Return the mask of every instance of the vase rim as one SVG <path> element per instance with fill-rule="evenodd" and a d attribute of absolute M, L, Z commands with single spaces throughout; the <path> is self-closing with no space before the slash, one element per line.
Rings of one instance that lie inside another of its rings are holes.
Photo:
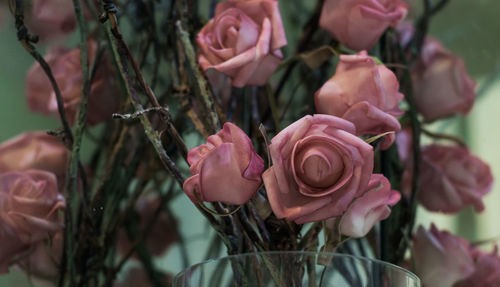
<path fill-rule="evenodd" d="M 289 250 L 287 251 L 273 251 L 253 252 L 237 254 L 229 255 L 216 258 L 211 258 L 192 265 L 180 271 L 174 278 L 174 282 L 178 278 L 184 275 L 186 271 L 190 270 L 202 265 L 209 263 L 236 258 L 247 257 L 255 256 L 260 254 L 269 255 L 283 254 L 288 255 L 316 255 L 318 254 L 335 256 L 340 257 L 356 259 L 356 260 L 374 263 L 384 265 L 398 271 L 402 272 L 406 274 L 420 284 L 420 278 L 414 273 L 406 269 L 391 263 L 377 259 L 343 253 L 331 252 L 307 251 L 301 251 Z"/>

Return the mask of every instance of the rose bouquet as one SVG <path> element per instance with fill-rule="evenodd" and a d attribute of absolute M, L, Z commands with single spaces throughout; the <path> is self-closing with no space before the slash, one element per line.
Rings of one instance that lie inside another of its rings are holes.
<path fill-rule="evenodd" d="M 376 258 L 405 267 L 419 275 L 423 286 L 500 286 L 500 258 L 496 245 L 491 252 L 435 226 L 415 228 L 417 205 L 433 212 L 456 213 L 469 205 L 479 212 L 484 209 L 483 198 L 491 189 L 493 178 L 488 164 L 471 153 L 460 138 L 432 131 L 430 123 L 470 111 L 475 101 L 475 83 L 467 74 L 464 62 L 427 33 L 431 21 L 449 1 L 421 1 L 422 11 L 414 11 L 402 0 L 351 0 L 290 1 L 266 0 L 185 1 L 41 0 L 9 0 L 9 5 L 19 42 L 36 61 L 26 74 L 26 101 L 31 112 L 60 119 L 60 128 L 48 131 L 26 132 L 0 145 L 0 273 L 16 267 L 37 280 L 53 286 L 127 286 L 132 283 L 166 287 L 173 274 L 156 260 L 177 244 L 186 266 L 190 255 L 181 226 L 186 213 L 200 213 L 215 235 L 210 241 L 204 236 L 207 258 L 218 257 L 223 245 L 229 255 L 262 252 L 262 264 L 252 260 L 249 268 L 257 272 L 279 268 L 265 256 L 267 251 L 292 251 L 335 252 Z M 313 263 L 328 267 L 328 254 L 315 262 L 303 259 L 299 269 L 285 278 L 271 278 L 276 286 L 298 286 Z M 233 284 L 244 287 L 248 274 L 232 261 Z M 60 44 L 73 32 L 80 37 L 76 48 Z M 191 200 L 190 210 L 175 208 L 179 198 Z M 350 270 L 344 280 L 355 287 L 356 270 Z M 42 46 L 48 47 L 46 55 L 39 53 Z M 339 265 L 334 268 L 349 270 L 349 266 Z M 433 142 L 422 146 L 421 139 Z"/>

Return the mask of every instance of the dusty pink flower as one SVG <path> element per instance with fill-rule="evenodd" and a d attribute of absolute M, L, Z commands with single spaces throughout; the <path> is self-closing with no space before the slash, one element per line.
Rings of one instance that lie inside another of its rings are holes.
<path fill-rule="evenodd" d="M 482 287 L 487 286 L 496 287 L 500 286 L 500 258 L 498 254 L 498 246 L 495 246 L 494 252 L 490 253 L 478 252 L 474 254 L 475 266 L 475 272 L 464 280 L 454 286 L 455 287 Z"/>
<path fill-rule="evenodd" d="M 417 108 L 427 122 L 428 122 L 458 114 L 466 115 L 471 110 L 475 100 L 475 82 L 471 79 L 467 73 L 463 60 L 444 48 L 437 40 L 428 38 L 424 44 L 420 60 L 412 71 L 412 76 L 414 91 L 414 95 Z"/>
<path fill-rule="evenodd" d="M 74 123 L 79 106 L 82 93 L 82 75 L 80 61 L 80 50 L 58 47 L 50 50 L 45 57 L 45 59 L 51 68 L 62 95 L 69 123 Z M 100 62 L 95 76 L 93 80 L 87 106 L 87 124 L 94 125 L 111 118 L 112 113 L 118 109 L 119 103 L 119 91 L 116 80 L 106 57 L 103 57 Z M 36 63 L 28 70 L 26 85 L 28 107 L 33 111 L 45 115 L 58 115 L 58 110 L 56 96 L 47 77 L 38 63 Z M 93 39 L 88 41 L 89 62 L 93 64 L 97 51 L 97 43 Z"/>
<path fill-rule="evenodd" d="M 162 210 L 156 219 L 156 221 L 152 226 L 145 240 L 146 246 L 152 255 L 159 256 L 163 254 L 172 244 L 178 240 L 177 227 L 177 223 L 175 219 L 172 215 Z M 149 197 L 140 197 L 136 204 L 136 211 L 140 217 L 140 221 L 138 226 L 140 233 L 146 232 L 146 230 L 151 222 L 155 217 L 155 212 L 160 206 L 161 201 L 157 198 Z M 128 238 L 124 231 L 120 236 L 120 249 L 125 255 L 133 245 Z"/>
<path fill-rule="evenodd" d="M 251 141 L 245 133 L 238 127 L 232 123 L 226 122 L 222 130 L 207 138 L 207 143 L 198 147 L 191 149 L 188 154 L 188 160 L 192 176 L 186 180 L 183 187 L 184 191 L 190 198 L 193 202 L 197 202 L 194 192 L 196 191 L 201 201 L 218 201 L 238 205 L 243 204 L 249 200 L 259 188 L 262 182 L 261 175 L 264 168 L 264 161 L 255 151 Z"/>
<path fill-rule="evenodd" d="M 276 69 L 283 57 L 280 48 L 287 44 L 277 0 L 228 0 L 217 5 L 214 18 L 209 21 L 202 29 L 197 36 L 197 42 L 200 52 L 198 60 L 204 70 L 211 68 L 218 70 L 233 79 L 232 85 L 236 87 L 242 87 L 246 85 L 264 85 Z"/>
<path fill-rule="evenodd" d="M 473 155 L 465 148 L 454 146 L 448 146 L 430 145 L 422 148 L 422 160 L 420 168 L 420 183 L 419 200 L 424 207 L 431 211 L 439 211 L 447 213 L 457 212 L 466 206 L 471 205 L 475 207 L 476 211 L 481 211 L 485 208 L 481 198 L 491 190 L 493 179 L 489 166 L 479 158 Z"/>
<path fill-rule="evenodd" d="M 403 113 L 399 108 L 398 104 L 403 99 L 403 95 L 398 92 L 399 84 L 394 73 L 382 65 L 376 65 L 375 61 L 367 55 L 366 50 L 354 55 L 342 55 L 334 76 L 321 87 L 315 94 L 315 105 L 318 112 L 343 118 L 354 123 L 356 127 L 357 135 L 369 134 L 374 135 L 390 131 L 398 131 L 401 127 L 396 117 Z M 394 134 L 386 136 L 382 144 L 382 148 L 388 148 L 394 140 Z"/>
<path fill-rule="evenodd" d="M 67 156 L 67 150 L 63 144 L 55 137 L 49 135 L 44 132 L 27 132 L 0 144 L 0 173 L 11 171 L 22 171 L 30 169 L 36 169 L 48 171 L 53 173 L 60 177 L 64 176 L 66 172 Z"/>
<path fill-rule="evenodd" d="M 418 229 L 416 233 L 413 237 L 413 257 L 416 269 L 416 273 L 422 281 L 423 286 L 428 287 L 450 287 L 474 273 L 475 269 L 473 259 L 469 251 L 469 243 L 464 239 L 444 231 L 439 231 L 433 224 L 429 230 L 425 230 L 421 225 Z"/>
<path fill-rule="evenodd" d="M 30 29 L 41 38 L 42 41 L 52 40 L 68 34 L 74 30 L 76 26 L 76 19 L 72 1 L 62 0 L 32 0 L 32 6 L 31 15 L 28 15 L 28 19 Z"/>
<path fill-rule="evenodd" d="M 390 182 L 382 174 L 373 174 L 364 194 L 355 200 L 353 202 L 342 217 L 340 223 L 340 229 L 342 234 L 355 238 L 364 237 L 376 223 L 389 217 L 391 211 L 389 206 L 393 206 L 399 201 L 401 197 L 400 193 L 395 190 L 391 190 Z"/>
<path fill-rule="evenodd" d="M 383 33 L 389 26 L 394 27 L 406 16 L 407 10 L 407 5 L 401 0 L 352 0 L 348 1 L 342 0 L 326 0 L 322 9 L 319 25 L 328 32 L 341 43 L 350 48 L 356 50 L 361 50 L 370 49 L 378 40 Z"/>
<path fill-rule="evenodd" d="M 0 253 L 0 272 L 5 272 L 8 265 L 13 258 L 21 252 L 25 251 L 30 245 L 35 244 L 45 239 L 49 236 L 55 234 L 63 229 L 63 220 L 58 211 L 65 209 L 65 201 L 62 195 L 58 192 L 56 179 L 55 175 L 49 172 L 34 170 L 20 172 L 9 172 L 0 174 L 0 240 L 2 247 Z"/>
<path fill-rule="evenodd" d="M 275 215 L 279 218 L 287 218 L 300 224 L 340 216 L 346 211 L 351 202 L 365 192 L 372 174 L 373 166 L 373 148 L 355 135 L 355 126 L 350 122 L 333 116 L 317 114 L 313 116 L 306 116 L 287 127 L 272 139 L 269 148 L 273 163 L 271 167 L 264 172 L 263 178 L 270 204 Z"/>

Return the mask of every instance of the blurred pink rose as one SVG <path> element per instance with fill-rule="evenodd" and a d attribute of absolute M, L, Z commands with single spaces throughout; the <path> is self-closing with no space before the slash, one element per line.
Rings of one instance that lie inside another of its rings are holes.
<path fill-rule="evenodd" d="M 68 153 L 65 147 L 56 137 L 48 135 L 44 132 L 27 132 L 0 144 L 0 173 L 11 171 L 22 171 L 30 169 L 36 169 L 48 171 L 53 173 L 62 178 L 66 172 L 66 168 Z"/>
<path fill-rule="evenodd" d="M 40 242 L 35 245 L 29 253 L 30 254 L 22 259 L 18 264 L 24 271 L 35 277 L 44 281 L 54 282 L 58 277 L 60 272 L 59 267 L 63 253 L 63 242 L 64 236 L 62 232 L 59 232 L 51 238 Z"/>
<path fill-rule="evenodd" d="M 76 18 L 72 1 L 64 0 L 32 0 L 32 6 L 31 15 L 27 15 L 28 26 L 33 33 L 39 36 L 42 41 L 46 41 L 56 39 L 67 34 L 68 34 L 74 30 L 76 26 Z"/>
<path fill-rule="evenodd" d="M 401 0 L 352 0 L 348 1 L 342 0 L 326 0 L 322 9 L 319 25 L 329 33 L 341 43 L 350 48 L 356 50 L 366 50 L 371 48 L 378 40 L 383 33 L 389 26 L 394 27 L 406 16 L 407 10 L 407 5 Z"/>
<path fill-rule="evenodd" d="M 439 231 L 433 224 L 428 232 L 421 225 L 418 229 L 416 233 L 413 237 L 413 259 L 415 263 L 416 273 L 422 281 L 423 286 L 428 287 L 450 287 L 474 273 L 475 269 L 473 259 L 469 251 L 469 243 L 464 239 L 444 231 Z"/>
<path fill-rule="evenodd" d="M 422 51 L 421 58 L 412 70 L 412 75 L 416 106 L 418 110 L 423 116 L 426 122 L 430 122 L 440 118 L 452 116 L 459 113 L 465 115 L 471 110 L 475 100 L 475 82 L 471 79 L 467 73 L 463 60 L 444 48 L 437 40 L 428 38 L 425 42 Z"/>
<path fill-rule="evenodd" d="M 464 280 L 454 286 L 455 287 L 483 287 L 487 286 L 496 287 L 500 286 L 500 258 L 498 254 L 498 246 L 495 246 L 494 252 L 490 253 L 478 252 L 474 255 L 475 263 L 475 272 L 470 276 Z"/>
<path fill-rule="evenodd" d="M 355 126 L 350 122 L 333 116 L 317 114 L 313 116 L 306 116 L 287 127 L 273 138 L 269 147 L 273 165 L 263 173 L 263 178 L 270 204 L 275 215 L 279 218 L 286 218 L 300 224 L 310 222 L 322 220 L 342 215 L 354 199 L 361 196 L 365 192 L 372 174 L 373 166 L 373 148 L 355 135 Z"/>
<path fill-rule="evenodd" d="M 147 247 L 150 254 L 157 256 L 162 255 L 172 244 L 178 240 L 177 227 L 177 223 L 175 219 L 172 215 L 162 210 L 156 219 L 156 221 L 149 230 L 148 235 L 145 241 Z M 155 212 L 159 207 L 161 202 L 158 198 L 146 197 L 145 196 L 139 198 L 136 204 L 136 210 L 140 217 L 140 221 L 138 226 L 140 233 L 145 233 L 150 223 L 155 217 Z M 124 254 L 128 253 L 133 244 L 129 240 L 124 231 L 120 235 L 119 248 Z"/>
<path fill-rule="evenodd" d="M 246 85 L 264 85 L 276 69 L 283 57 L 280 48 L 287 44 L 277 0 L 228 0 L 217 5 L 214 18 L 209 21 L 202 29 L 197 36 L 197 44 L 200 49 L 199 62 L 204 71 L 210 68 L 218 70 L 233 79 L 232 85 L 236 87 L 242 87 Z"/>
<path fill-rule="evenodd" d="M 0 272 L 5 272 L 8 265 L 13 258 L 28 249 L 30 245 L 35 244 L 45 239 L 49 236 L 55 234 L 63 229 L 63 217 L 58 213 L 65 208 L 65 201 L 62 195 L 57 191 L 57 183 L 55 175 L 48 172 L 36 170 L 29 170 L 22 172 L 9 172 L 0 174 L 0 218 L 2 223 L 0 226 L 0 242 L 2 246 L 0 253 Z"/>
<path fill-rule="evenodd" d="M 493 178 L 489 166 L 479 158 L 471 154 L 465 147 L 430 145 L 422 148 L 422 160 L 420 168 L 420 183 L 419 200 L 424 207 L 431 211 L 440 211 L 446 213 L 452 213 L 457 212 L 466 206 L 471 205 L 475 207 L 476 211 L 481 211 L 485 208 L 481 198 L 489 192 L 492 186 Z"/>
<path fill-rule="evenodd" d="M 192 176 L 186 180 L 183 187 L 184 191 L 193 202 L 197 202 L 194 194 L 195 190 L 201 201 L 218 201 L 238 205 L 246 203 L 254 194 L 258 189 L 262 182 L 261 175 L 264 168 L 264 161 L 255 151 L 251 141 L 245 133 L 238 127 L 232 123 L 226 122 L 223 128 L 216 134 L 208 137 L 207 144 L 191 149 L 188 154 L 188 160 Z"/>
<path fill-rule="evenodd" d="M 57 83 L 60 88 L 66 110 L 68 120 L 71 124 L 75 122 L 75 118 L 79 107 L 82 91 L 82 75 L 80 61 L 80 50 L 58 47 L 50 50 L 45 57 L 45 59 L 51 68 Z M 106 57 L 103 57 L 98 65 L 96 74 L 93 80 L 87 106 L 87 124 L 94 125 L 111 118 L 112 113 L 116 111 L 119 107 L 120 95 L 117 82 L 109 62 Z M 47 77 L 38 63 L 35 63 L 29 70 L 27 75 L 26 86 L 28 107 L 34 112 L 40 113 L 44 115 L 58 115 L 58 110 L 56 96 Z M 97 43 L 93 39 L 88 41 L 89 62 L 92 64 L 95 58 L 97 51 Z"/>
<path fill-rule="evenodd" d="M 399 192 L 395 190 L 391 190 L 390 181 L 381 174 L 373 174 L 364 194 L 359 198 L 353 201 L 341 219 L 340 228 L 342 234 L 355 238 L 364 237 L 376 223 L 389 217 L 391 211 L 389 206 L 393 206 L 400 200 L 401 196 Z"/>
<path fill-rule="evenodd" d="M 401 127 L 396 117 L 403 114 L 398 105 L 404 96 L 398 92 L 399 84 L 394 73 L 382 65 L 376 65 L 375 61 L 367 55 L 366 50 L 354 55 L 342 55 L 334 76 L 321 87 L 315 94 L 315 105 L 318 112 L 343 118 L 355 124 L 357 135 L 369 134 L 374 135 L 390 131 L 398 131 Z M 394 142 L 394 134 L 390 134 L 383 140 L 381 148 L 386 149 Z"/>

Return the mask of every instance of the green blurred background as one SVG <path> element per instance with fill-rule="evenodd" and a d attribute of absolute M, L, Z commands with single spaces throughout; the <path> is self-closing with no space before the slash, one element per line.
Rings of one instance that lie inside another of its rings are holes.
<path fill-rule="evenodd" d="M 459 117 L 436 124 L 433 128 L 453 132 L 465 138 L 473 152 L 489 163 L 496 178 L 500 178 L 500 131 L 498 127 L 500 120 L 500 88 L 500 19 L 498 15 L 500 8 L 500 0 L 451 0 L 448 6 L 432 20 L 430 30 L 432 35 L 438 38 L 452 51 L 465 59 L 468 71 L 478 83 L 477 89 L 480 93 L 474 109 L 466 119 Z M 34 62 L 17 41 L 12 21 L 9 15 L 0 31 L 0 141 L 6 140 L 24 131 L 33 130 L 46 130 L 59 127 L 56 120 L 29 113 L 25 103 L 24 83 L 26 71 Z M 439 227 L 449 229 L 471 240 L 491 239 L 500 236 L 500 186 L 496 183 L 492 192 L 484 198 L 486 209 L 482 214 L 476 215 L 470 208 L 455 216 L 435 214 L 419 210 L 418 221 L 426 226 L 431 222 L 435 222 Z M 183 231 L 188 239 L 187 247 L 191 254 L 190 259 L 191 263 L 199 261 L 203 258 L 208 230 L 198 212 L 186 198 L 180 198 L 174 204 L 179 216 Z M 163 258 L 158 260 L 162 268 L 176 273 L 182 269 L 179 248 L 175 247 Z M 23 274 L 12 271 L 10 275 L 0 276 L 0 286 L 31 286 L 28 280 Z M 286 29 L 303 25 L 287 18 L 287 13 L 298 8 L 293 5 L 282 5 L 290 0 L 281 0 L 281 7 Z M 310 8 L 316 1 L 303 0 L 303 5 Z M 5 7 L 0 5 L 0 13 L 5 12 Z M 288 32 L 289 42 L 291 37 L 298 37 Z M 203 6 L 210 1 L 203 0 Z"/>

